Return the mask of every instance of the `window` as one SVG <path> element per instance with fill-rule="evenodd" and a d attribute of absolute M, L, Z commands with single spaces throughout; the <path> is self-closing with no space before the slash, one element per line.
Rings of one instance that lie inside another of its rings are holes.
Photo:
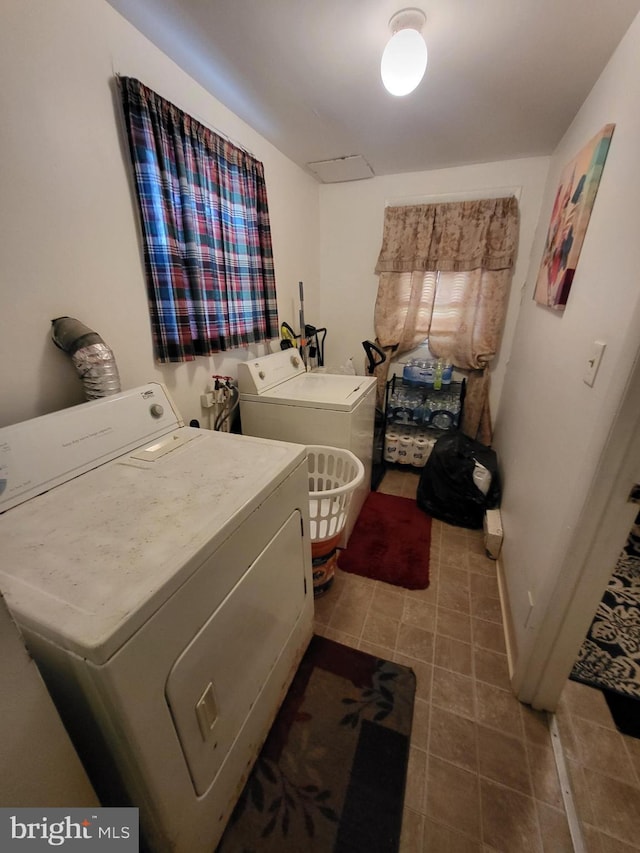
<path fill-rule="evenodd" d="M 123 77 L 119 82 L 141 222 L 148 293 L 155 352 L 159 362 L 180 362 L 278 337 L 278 319 L 269 217 L 263 165 L 248 153 L 194 120 L 135 79 Z"/>
<path fill-rule="evenodd" d="M 427 337 L 433 354 L 469 373 L 463 427 L 467 434 L 489 444 L 491 432 L 488 394 L 489 374 L 486 369 L 497 352 L 505 316 L 519 229 L 519 212 L 516 197 L 436 204 L 386 207 L 382 246 L 376 267 L 380 277 L 374 317 L 377 343 L 388 353 L 399 355 L 412 349 Z M 388 363 L 377 368 L 379 406 L 382 402 Z"/>

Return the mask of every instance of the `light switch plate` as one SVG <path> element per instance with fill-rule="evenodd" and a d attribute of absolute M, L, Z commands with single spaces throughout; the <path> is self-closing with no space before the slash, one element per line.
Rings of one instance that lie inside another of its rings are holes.
<path fill-rule="evenodd" d="M 589 386 L 593 386 L 596 376 L 606 345 L 604 342 L 594 341 L 587 362 L 587 366 L 582 380 Z"/>

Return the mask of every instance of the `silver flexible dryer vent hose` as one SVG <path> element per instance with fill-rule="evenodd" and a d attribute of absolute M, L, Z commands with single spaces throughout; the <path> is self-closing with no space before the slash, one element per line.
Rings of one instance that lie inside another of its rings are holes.
<path fill-rule="evenodd" d="M 76 319 L 69 317 L 60 317 L 52 321 L 52 340 L 56 346 L 71 355 L 73 363 L 83 383 L 87 400 L 97 399 L 120 392 L 121 388 L 119 374 L 113 353 L 98 334 Z"/>

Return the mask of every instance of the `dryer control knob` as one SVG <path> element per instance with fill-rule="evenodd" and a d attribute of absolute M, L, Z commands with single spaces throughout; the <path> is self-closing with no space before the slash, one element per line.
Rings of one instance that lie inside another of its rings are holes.
<path fill-rule="evenodd" d="M 150 408 L 150 412 L 153 417 L 159 418 L 163 415 L 164 411 L 162 405 L 155 403 Z"/>
<path fill-rule="evenodd" d="M 298 367 L 300 363 L 300 362 L 299 358 L 295 356 L 291 356 L 291 362 L 294 367 Z"/>

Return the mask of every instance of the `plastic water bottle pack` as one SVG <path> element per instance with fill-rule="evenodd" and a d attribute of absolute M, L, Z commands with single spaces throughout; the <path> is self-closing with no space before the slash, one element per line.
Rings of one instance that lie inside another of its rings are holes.
<path fill-rule="evenodd" d="M 404 365 L 402 379 L 403 385 L 410 387 L 424 387 L 438 390 L 442 387 L 452 384 L 453 366 L 442 359 L 433 360 L 427 359 L 412 359 Z"/>

